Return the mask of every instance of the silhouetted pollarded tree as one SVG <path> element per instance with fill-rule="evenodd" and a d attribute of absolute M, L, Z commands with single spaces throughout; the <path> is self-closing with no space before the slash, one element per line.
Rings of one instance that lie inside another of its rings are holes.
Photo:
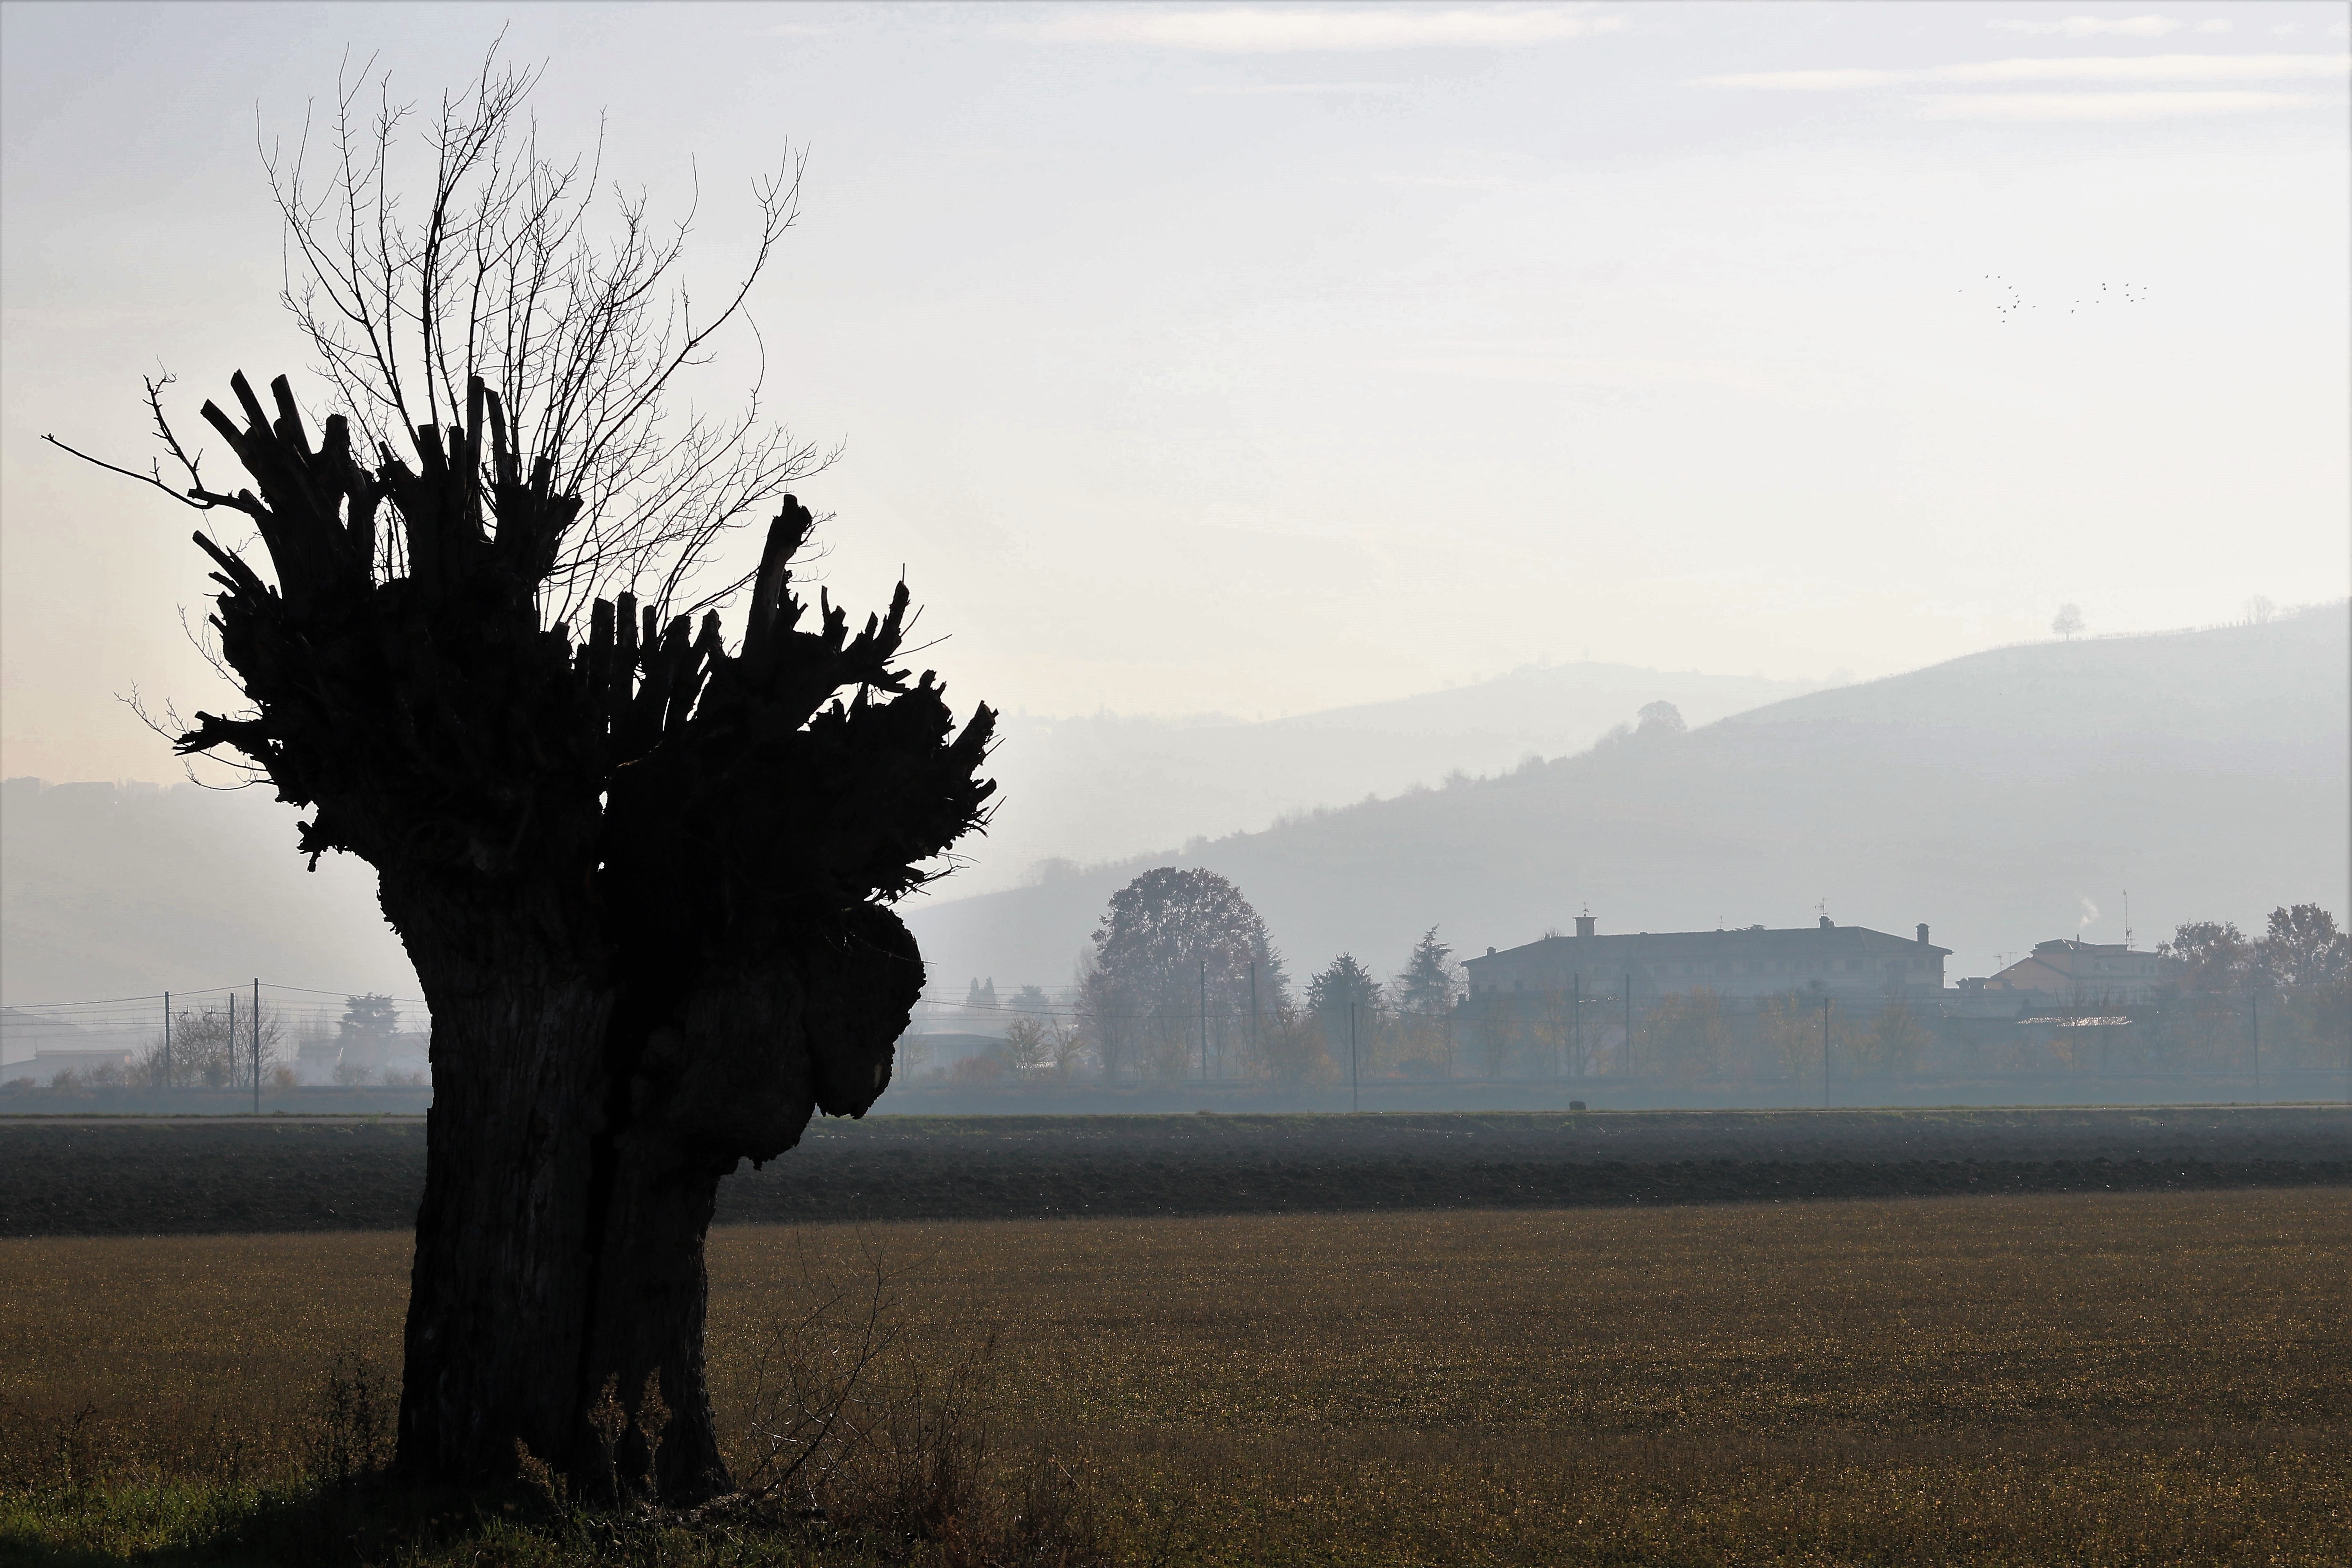
<path fill-rule="evenodd" d="M 251 488 L 212 489 L 165 422 L 161 383 L 148 401 L 192 506 L 232 513 L 258 535 L 259 555 L 197 534 L 216 570 L 218 649 L 246 695 L 245 712 L 199 715 L 178 748 L 239 756 L 285 800 L 311 808 L 300 850 L 352 852 L 376 868 L 383 911 L 406 945 L 431 1010 L 435 1095 L 406 1328 L 398 1458 L 415 1478 L 471 1483 L 512 1475 L 523 1449 L 592 1485 L 600 1474 L 598 1421 L 628 1412 L 618 1471 L 642 1474 L 654 1394 L 672 1415 L 658 1451 L 658 1487 L 673 1501 L 726 1488 L 703 1375 L 704 1238 L 721 1175 L 793 1147 L 813 1110 L 860 1114 L 882 1090 L 923 973 L 914 941 L 887 906 L 983 816 L 987 708 L 958 731 L 935 677 L 904 669 L 908 589 L 857 630 L 824 598 L 813 615 L 792 580 L 815 521 L 784 489 L 820 460 L 757 415 L 717 422 L 665 405 L 665 395 L 735 313 L 793 214 L 789 179 L 761 188 L 758 253 L 719 311 L 698 317 L 675 280 L 678 239 L 653 237 L 638 204 L 597 226 L 594 169 L 541 160 L 519 118 L 530 77 L 491 68 L 428 121 L 425 200 L 394 199 L 405 115 L 345 90 L 326 184 L 311 185 L 299 157 L 269 163 L 288 229 L 291 306 L 320 361 L 325 421 L 315 426 L 282 376 L 266 403 L 235 376 L 236 413 L 203 405 Z M 729 531 L 772 513 L 755 569 L 698 592 Z M 716 607 L 740 595 L 744 616 L 730 638 Z"/>

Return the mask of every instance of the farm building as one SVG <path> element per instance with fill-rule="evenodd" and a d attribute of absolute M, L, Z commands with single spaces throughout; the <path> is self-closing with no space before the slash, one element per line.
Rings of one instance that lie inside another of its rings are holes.
<path fill-rule="evenodd" d="M 1775 929 L 1755 926 L 1733 930 L 1609 935 L 1598 934 L 1595 916 L 1579 916 L 1575 936 L 1549 935 L 1533 943 L 1466 961 L 1470 1004 L 1554 991 L 1601 994 L 1630 988 L 1635 997 L 1706 990 L 1724 997 L 1756 998 L 1798 991 L 1851 1000 L 1934 999 L 1942 994 L 1947 950 L 1931 944 L 1924 923 L 1912 940 L 1856 926 L 1839 926 L 1824 916 L 1814 928 Z"/>

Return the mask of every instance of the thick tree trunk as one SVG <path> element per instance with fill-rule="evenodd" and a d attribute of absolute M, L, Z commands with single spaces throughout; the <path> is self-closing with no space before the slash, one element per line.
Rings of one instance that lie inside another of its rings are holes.
<path fill-rule="evenodd" d="M 513 932 L 548 930 L 547 921 L 512 916 L 492 926 L 473 910 L 413 924 L 472 939 L 411 942 L 434 1012 L 435 1102 L 408 1316 L 400 1458 L 417 1479 L 468 1485 L 512 1478 L 524 1452 L 565 1474 L 589 1497 L 652 1493 L 673 1506 L 707 1499 L 730 1488 L 709 1399 L 703 1352 L 708 1292 L 703 1250 L 719 1180 L 744 1157 L 765 1161 L 794 1145 L 814 1110 L 861 1113 L 887 1083 L 892 1046 L 920 991 L 921 962 L 901 922 L 866 905 L 835 916 L 830 931 L 775 939 L 688 985 L 657 1022 L 579 969 L 580 955 L 515 950 Z"/>
<path fill-rule="evenodd" d="M 602 1244 L 595 1264 L 593 1300 L 578 1391 L 583 1408 L 593 1414 L 608 1387 L 631 1420 L 613 1458 L 619 1489 L 649 1490 L 674 1506 L 699 1501 L 730 1489 L 708 1390 L 704 1354 L 707 1296 L 705 1243 L 721 1173 L 713 1161 L 659 1145 L 667 1140 L 624 1136 L 610 1152 L 614 1170 L 603 1206 Z M 584 1433 L 574 1472 L 603 1462 L 597 1436 Z M 662 1415 L 649 1412 L 648 1387 L 657 1388 Z"/>
<path fill-rule="evenodd" d="M 428 1116 L 427 1181 L 419 1215 L 407 1321 L 399 1450 L 403 1470 L 421 1478 L 466 1483 L 514 1475 L 520 1443 L 542 1460 L 565 1468 L 575 1436 L 580 1351 L 589 1302 L 588 1198 L 593 1173 L 593 1131 L 604 1110 L 597 1069 L 613 1005 L 611 991 L 555 957 L 535 953 L 482 954 L 454 963 L 442 953 L 415 953 L 433 1013 L 434 1101 Z"/>

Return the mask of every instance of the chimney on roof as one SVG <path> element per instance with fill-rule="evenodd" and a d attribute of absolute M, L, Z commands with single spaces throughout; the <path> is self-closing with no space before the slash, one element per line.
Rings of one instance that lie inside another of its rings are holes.
<path fill-rule="evenodd" d="M 1819 920 L 1819 929 L 1826 931 L 1834 929 L 1832 920 L 1824 913 Z"/>
<path fill-rule="evenodd" d="M 1595 932 L 1596 918 L 1588 914 L 1576 917 L 1577 936 L 1580 938 L 1594 936 Z"/>
<path fill-rule="evenodd" d="M 1923 946 L 1929 945 L 1929 926 L 1925 923 L 1921 923 L 1916 926 L 1916 939 L 1918 943 Z"/>

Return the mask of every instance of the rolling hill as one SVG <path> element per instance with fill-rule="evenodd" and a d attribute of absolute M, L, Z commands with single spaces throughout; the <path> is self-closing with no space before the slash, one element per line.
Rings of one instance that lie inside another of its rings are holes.
<path fill-rule="evenodd" d="M 1528 941 L 1589 906 L 1605 931 L 1806 922 L 1822 907 L 1837 921 L 1906 932 L 1924 921 L 1956 954 L 1949 973 L 1986 973 L 2001 954 L 2058 934 L 2120 939 L 2125 890 L 2142 946 L 2187 919 L 2231 919 L 2254 927 L 2274 904 L 2315 900 L 2346 914 L 2352 607 L 2338 604 L 2258 626 L 2000 648 L 1877 681 L 1793 697 L 1679 733 L 1664 723 L 1508 773 L 1327 810 L 1163 855 L 1049 874 L 1030 887 L 932 904 L 909 911 L 942 997 L 976 973 L 1010 983 L 1063 984 L 1108 894 L 1145 865 L 1203 864 L 1234 879 L 1266 918 L 1297 979 L 1343 949 L 1386 971 L 1431 924 L 1464 952 Z"/>

